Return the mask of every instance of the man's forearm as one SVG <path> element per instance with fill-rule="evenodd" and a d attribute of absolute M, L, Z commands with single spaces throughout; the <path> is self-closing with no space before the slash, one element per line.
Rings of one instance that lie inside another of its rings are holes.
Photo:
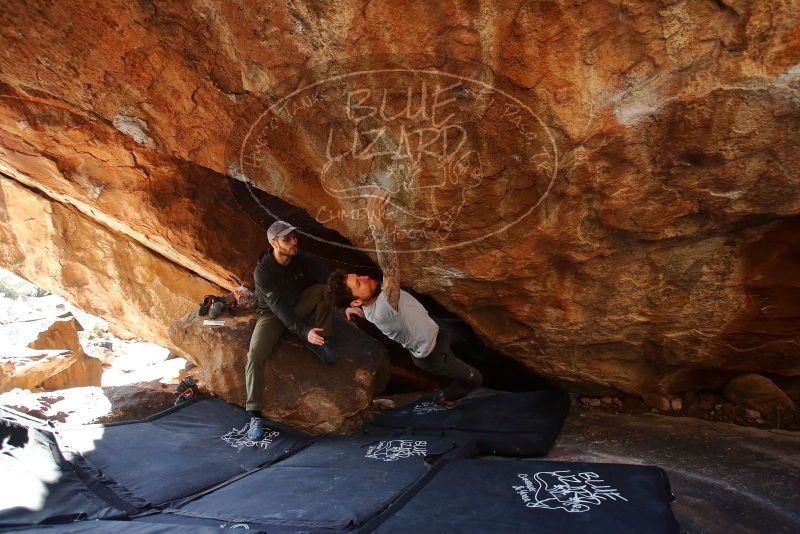
<path fill-rule="evenodd" d="M 387 299 L 394 308 L 397 309 L 399 300 L 399 293 L 400 275 L 398 258 L 394 248 L 394 244 L 387 229 L 386 225 L 383 220 L 380 221 L 370 221 L 370 228 L 375 244 L 378 263 L 384 275 L 383 290 Z"/>
<path fill-rule="evenodd" d="M 379 267 L 384 271 L 384 275 L 393 274 L 397 274 L 399 268 L 397 259 L 397 255 L 394 249 L 394 245 L 392 241 L 385 223 L 382 221 L 370 223 L 370 228 L 375 244 Z"/>

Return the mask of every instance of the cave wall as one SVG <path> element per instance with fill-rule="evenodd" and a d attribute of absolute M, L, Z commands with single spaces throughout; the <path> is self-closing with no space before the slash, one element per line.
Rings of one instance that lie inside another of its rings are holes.
<path fill-rule="evenodd" d="M 82 309 L 90 311 L 108 320 L 111 326 L 171 348 L 178 354 L 190 357 L 174 347 L 167 336 L 166 328 L 177 315 L 195 307 L 205 294 L 217 292 L 216 286 L 132 239 L 101 224 L 71 206 L 48 199 L 10 178 L 0 177 L 0 252 L 4 262 L 18 274 L 47 290 L 63 296 Z"/>
<path fill-rule="evenodd" d="M 103 275 L 110 281 L 122 276 L 133 285 L 98 286 L 112 298 L 88 298 L 77 267 L 50 261 L 48 270 L 36 267 L 40 248 L 71 255 L 82 249 L 62 233 L 21 231 L 35 212 L 5 210 L 8 239 L 0 262 L 38 284 L 81 301 L 83 307 L 155 340 L 163 339 L 166 326 L 189 309 L 196 296 L 224 283 L 228 271 L 247 277 L 265 238 L 264 227 L 242 205 L 241 179 L 308 212 L 358 246 L 372 246 L 364 217 L 321 217 L 320 205 L 329 213 L 350 212 L 359 204 L 327 194 L 319 175 L 325 164 L 325 128 L 343 123 L 342 113 L 325 106 L 295 114 L 263 152 L 264 170 L 232 167 L 231 138 L 288 88 L 358 67 L 386 64 L 470 74 L 531 108 L 548 139 L 537 167 L 519 164 L 516 150 L 535 161 L 537 146 L 524 147 L 503 113 L 470 116 L 483 171 L 481 184 L 462 194 L 446 187 L 430 201 L 446 208 L 460 201 L 458 216 L 442 235 L 442 220 L 428 219 L 419 225 L 434 232 L 432 240 L 463 245 L 449 248 L 419 247 L 419 235 L 398 236 L 404 285 L 429 295 L 467 321 L 484 342 L 551 379 L 585 392 L 610 388 L 634 394 L 718 387 L 734 373 L 754 371 L 792 377 L 800 374 L 799 303 L 800 176 L 800 1 L 589 1 L 524 2 L 274 2 L 243 4 L 222 1 L 84 3 L 4 2 L 0 18 L 0 172 L 39 197 L 39 204 L 116 237 L 123 248 L 136 247 L 146 262 L 137 269 L 140 284 L 171 262 L 181 281 L 167 291 L 178 300 L 153 314 L 154 301 L 131 302 L 126 308 L 99 304 L 135 293 L 137 278 L 111 268 Z M 412 213 L 396 215 L 401 226 L 415 227 L 414 210 L 430 209 L 419 196 L 398 199 Z M 358 161 L 337 168 L 337 175 L 362 175 L 368 170 Z M 536 208 L 505 230 L 494 232 L 529 206 Z M 553 177 L 548 183 L 527 179 L 540 171 Z"/>

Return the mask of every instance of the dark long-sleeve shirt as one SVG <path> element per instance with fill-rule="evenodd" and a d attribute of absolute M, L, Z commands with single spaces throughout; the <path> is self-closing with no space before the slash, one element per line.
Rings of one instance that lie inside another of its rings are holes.
<path fill-rule="evenodd" d="M 286 327 L 304 341 L 312 327 L 303 319 L 298 317 L 293 309 L 303 291 L 316 283 L 325 283 L 329 275 L 329 271 L 312 256 L 304 251 L 298 251 L 297 255 L 285 266 L 278 263 L 273 256 L 272 251 L 268 250 L 261 254 L 254 273 L 255 290 L 259 314 L 271 313 L 278 317 Z"/>

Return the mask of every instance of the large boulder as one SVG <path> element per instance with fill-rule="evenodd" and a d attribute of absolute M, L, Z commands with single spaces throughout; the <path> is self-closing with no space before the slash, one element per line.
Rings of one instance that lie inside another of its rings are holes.
<path fill-rule="evenodd" d="M 315 433 L 334 432 L 342 429 L 350 418 L 357 415 L 368 406 L 373 398 L 383 390 L 389 380 L 389 359 L 383 346 L 338 314 L 334 321 L 335 338 L 329 343 L 337 358 L 334 365 L 326 365 L 300 343 L 296 336 L 286 333 L 265 365 L 264 400 L 263 414 Z M 223 326 L 204 326 L 205 319 L 192 311 L 169 327 L 171 342 L 197 361 L 209 392 L 229 402 L 244 405 L 246 394 L 244 373 L 251 334 L 256 321 L 256 315 L 252 312 L 231 317 L 226 314 L 219 318 L 225 322 Z"/>
<path fill-rule="evenodd" d="M 103 371 L 102 362 L 98 359 L 87 355 L 81 346 L 78 333 L 82 328 L 75 317 L 67 316 L 56 320 L 45 330 L 38 335 L 37 339 L 27 346 L 36 349 L 49 349 L 68 348 L 76 357 L 72 364 L 62 371 L 50 377 L 41 383 L 41 387 L 48 389 L 61 389 L 86 386 L 100 386 Z"/>
<path fill-rule="evenodd" d="M 24 347 L 14 347 L 5 349 L 0 357 L 0 393 L 17 388 L 26 389 L 33 389 L 49 378 L 69 368 L 78 357 L 68 350 L 35 350 Z"/>
<path fill-rule="evenodd" d="M 85 386 L 100 386 L 102 372 L 102 363 L 97 359 L 87 355 L 80 344 L 78 333 L 79 325 L 74 317 L 55 318 L 16 322 L 0 327 L 0 337 L 14 341 L 15 347 L 8 348 L 2 358 L 0 374 L 0 392 L 16 388 L 31 389 L 38 386 L 48 389 L 60 389 Z"/>
<path fill-rule="evenodd" d="M 78 334 L 83 328 L 74 316 L 68 313 L 64 316 L 51 319 L 44 318 L 38 320 L 16 323 L 10 326 L 16 329 L 15 341 L 34 349 L 67 349 L 77 354 L 84 353 Z M 23 338 L 27 336 L 34 338 L 30 342 Z"/>
<path fill-rule="evenodd" d="M 757 411 L 771 419 L 781 417 L 794 417 L 797 412 L 797 406 L 786 393 L 779 388 L 773 381 L 766 377 L 755 373 L 738 375 L 725 385 L 722 391 L 725 397 L 732 402 Z"/>
<path fill-rule="evenodd" d="M 42 388 L 50 390 L 59 390 L 68 388 L 88 386 L 99 386 L 101 382 L 103 370 L 102 363 L 99 359 L 83 354 L 74 360 L 72 364 L 62 371 L 46 379 L 40 384 Z"/>
<path fill-rule="evenodd" d="M 618 390 L 637 395 L 722 387 L 735 373 L 800 377 L 798 246 L 800 242 L 800 132 L 798 0 L 650 0 L 574 2 L 558 0 L 518 3 L 343 2 L 333 3 L 104 2 L 90 9 L 73 9 L 62 3 L 5 1 L 0 47 L 0 171 L 51 206 L 1 212 L 0 264 L 147 339 L 162 340 L 165 328 L 229 271 L 248 277 L 263 239 L 262 219 L 286 215 L 262 209 L 260 189 L 301 208 L 375 257 L 360 200 L 346 190 L 378 183 L 393 189 L 404 285 L 428 294 L 467 321 L 484 342 L 549 378 L 580 391 Z M 374 155 L 394 146 L 428 159 L 404 167 Z M 55 233 L 37 223 L 38 217 L 59 222 Z M 466 152 L 442 158 L 441 143 Z M 104 232 L 96 241 L 87 229 L 87 221 Z M 447 145 L 445 132 L 467 135 Z M 255 133 L 237 146 L 235 133 Z"/>

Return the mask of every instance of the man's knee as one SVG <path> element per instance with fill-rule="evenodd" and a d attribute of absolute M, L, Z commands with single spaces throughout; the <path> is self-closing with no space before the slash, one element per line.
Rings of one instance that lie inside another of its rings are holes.
<path fill-rule="evenodd" d="M 255 365 L 262 364 L 267 358 L 272 350 L 258 345 L 251 345 L 249 351 L 248 349 L 247 358 L 248 364 Z"/>
<path fill-rule="evenodd" d="M 281 332 L 270 332 L 269 335 L 264 335 L 258 339 L 251 340 L 252 341 L 247 354 L 248 360 L 257 363 L 265 361 L 270 355 L 279 341 Z"/>
<path fill-rule="evenodd" d="M 441 370 L 443 355 L 434 351 L 427 356 L 423 358 L 412 357 L 413 363 L 418 367 L 428 372 L 435 374 Z"/>
<path fill-rule="evenodd" d="M 324 284 L 316 284 L 303 290 L 297 302 L 293 308 L 294 312 L 300 317 L 306 318 L 314 313 L 315 310 L 320 303 L 325 301 Z"/>
<path fill-rule="evenodd" d="M 306 291 L 308 291 L 310 296 L 315 300 L 319 301 L 324 299 L 325 292 L 324 291 L 325 286 L 321 283 L 317 283 L 309 287 Z"/>
<path fill-rule="evenodd" d="M 325 284 L 315 284 L 304 289 L 298 300 L 298 304 L 303 303 L 307 305 L 312 304 L 317 304 L 317 303 L 325 300 Z"/>
<path fill-rule="evenodd" d="M 469 372 L 466 381 L 472 386 L 477 387 L 483 384 L 483 377 L 481 373 L 475 368 L 469 365 Z"/>

